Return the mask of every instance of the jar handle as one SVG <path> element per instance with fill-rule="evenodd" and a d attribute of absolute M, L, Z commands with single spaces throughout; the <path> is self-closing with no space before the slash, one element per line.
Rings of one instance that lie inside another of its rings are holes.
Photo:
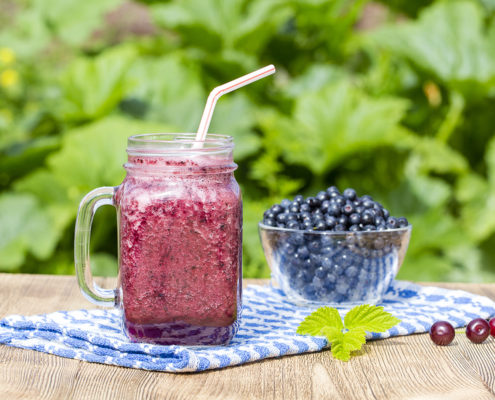
<path fill-rule="evenodd" d="M 115 290 L 101 288 L 94 282 L 90 265 L 90 235 L 94 214 L 99 207 L 105 205 L 115 205 L 114 201 L 115 187 L 100 187 L 89 192 L 81 201 L 79 206 L 75 228 L 74 253 L 75 267 L 78 284 L 84 296 L 90 301 L 98 306 L 113 307 L 116 301 Z"/>

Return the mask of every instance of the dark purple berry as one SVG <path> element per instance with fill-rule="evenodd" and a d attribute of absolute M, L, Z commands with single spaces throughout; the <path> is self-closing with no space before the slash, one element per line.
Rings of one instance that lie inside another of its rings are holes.
<path fill-rule="evenodd" d="M 337 204 L 333 203 L 328 207 L 328 214 L 332 216 L 338 217 L 341 213 L 341 208 Z"/>
<path fill-rule="evenodd" d="M 277 204 L 276 204 L 271 207 L 271 210 L 275 215 L 283 212 L 283 209 L 281 205 Z"/>
<path fill-rule="evenodd" d="M 407 227 L 409 225 L 408 221 L 405 217 L 401 217 L 397 219 L 398 223 L 398 226 L 402 228 L 403 227 Z"/>
<path fill-rule="evenodd" d="M 351 188 L 346 188 L 343 193 L 344 197 L 350 200 L 354 200 L 356 197 L 356 192 L 355 190 Z"/>
<path fill-rule="evenodd" d="M 274 220 L 275 219 L 269 218 L 265 218 L 267 219 L 264 219 L 263 223 L 268 226 L 276 226 L 276 224 Z"/>
<path fill-rule="evenodd" d="M 437 321 L 431 326 L 429 334 L 432 341 L 436 344 L 441 346 L 445 346 L 451 343 L 455 336 L 455 331 L 453 327 L 449 322 L 445 321 Z"/>
<path fill-rule="evenodd" d="M 358 213 L 354 213 L 349 216 L 349 222 L 354 225 L 355 224 L 359 224 L 361 221 L 361 217 Z"/>
<path fill-rule="evenodd" d="M 355 212 L 354 206 L 352 204 L 348 203 L 342 208 L 342 212 L 347 215 L 350 215 Z"/>
<path fill-rule="evenodd" d="M 490 326 L 488 322 L 484 319 L 480 318 L 476 318 L 469 323 L 466 328 L 466 335 L 470 341 L 477 344 L 481 343 L 486 340 L 486 339 L 490 334 Z"/>
<path fill-rule="evenodd" d="M 490 332 L 491 336 L 495 338 L 495 318 L 491 318 L 493 319 L 490 319 L 489 323 L 490 327 Z"/>

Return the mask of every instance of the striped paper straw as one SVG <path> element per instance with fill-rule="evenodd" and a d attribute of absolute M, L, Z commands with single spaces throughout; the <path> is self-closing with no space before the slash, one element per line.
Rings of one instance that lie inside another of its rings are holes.
<path fill-rule="evenodd" d="M 265 67 L 217 87 L 212 90 L 209 95 L 207 101 L 200 123 L 195 140 L 198 141 L 203 141 L 205 140 L 215 106 L 219 98 L 224 94 L 228 93 L 272 74 L 276 72 L 275 66 L 271 65 Z M 201 147 L 201 143 L 195 143 L 195 147 Z"/>

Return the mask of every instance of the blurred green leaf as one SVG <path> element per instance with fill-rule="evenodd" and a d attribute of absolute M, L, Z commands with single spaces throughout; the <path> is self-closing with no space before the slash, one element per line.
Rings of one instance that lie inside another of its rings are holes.
<path fill-rule="evenodd" d="M 474 94 L 479 95 L 491 90 L 495 85 L 495 54 L 493 48 L 484 32 L 483 11 L 479 3 L 472 1 L 456 1 L 454 2 L 438 2 L 427 8 L 421 12 L 418 20 L 387 27 L 379 30 L 375 35 L 375 39 L 380 45 L 389 49 L 395 53 L 406 57 L 423 69 L 433 74 L 452 88 L 466 95 Z"/>
<path fill-rule="evenodd" d="M 492 138 L 486 150 L 485 159 L 487 167 L 487 180 L 475 174 L 469 174 L 464 176 L 458 181 L 457 190 L 459 198 L 463 203 L 461 214 L 462 222 L 464 228 L 471 238 L 478 241 L 486 239 L 495 232 L 495 193 L 495 138 Z"/>
<path fill-rule="evenodd" d="M 36 0 L 34 4 L 38 8 L 46 23 L 54 32 L 59 39 L 71 45 L 81 45 L 90 38 L 91 34 L 96 28 L 101 27 L 104 23 L 103 17 L 105 13 L 117 7 L 118 5 L 123 3 L 123 0 L 101 0 L 95 1 L 63 0 Z"/>
<path fill-rule="evenodd" d="M 25 194 L 3 193 L 0 197 L 0 269 L 4 271 L 12 270 L 20 266 L 24 261 L 27 251 L 40 259 L 45 259 L 51 255 L 59 238 L 59 232 L 52 226 L 50 218 L 47 214 L 40 206 L 36 198 L 33 196 Z"/>
<path fill-rule="evenodd" d="M 374 99 L 370 98 L 346 81 L 339 81 L 338 83 L 327 85 L 319 91 L 301 96 L 297 99 L 294 112 L 294 122 L 281 118 L 278 130 L 280 147 L 284 149 L 284 156 L 288 161 L 308 166 L 314 173 L 319 175 L 329 170 L 346 157 L 359 151 L 370 151 L 376 147 L 400 144 L 409 135 L 404 128 L 400 127 L 399 123 L 407 108 L 407 101 L 395 98 L 386 98 Z"/>
<path fill-rule="evenodd" d="M 256 124 L 255 113 L 255 105 L 250 102 L 247 97 L 241 94 L 237 94 L 221 99 L 215 107 L 215 111 L 213 115 L 209 132 L 229 135 L 234 137 L 234 158 L 238 161 L 242 160 L 256 152 L 260 149 L 261 143 L 260 139 L 253 130 Z"/>
<path fill-rule="evenodd" d="M 133 64 L 128 73 L 127 78 L 132 88 L 128 93 L 127 97 L 139 100 L 146 104 L 149 109 L 146 113 L 146 118 L 157 121 L 161 121 L 176 128 L 180 132 L 194 132 L 199 125 L 202 109 L 206 100 L 206 96 L 202 87 L 198 69 L 182 60 L 180 56 L 174 53 L 160 58 L 150 57 L 139 57 Z"/>
<path fill-rule="evenodd" d="M 133 47 L 126 46 L 108 50 L 94 59 L 80 58 L 74 61 L 63 76 L 61 80 L 63 95 L 63 100 L 60 111 L 65 118 L 70 121 L 82 121 L 96 119 L 110 113 L 121 100 L 130 88 L 126 79 L 126 74 L 137 55 Z"/>

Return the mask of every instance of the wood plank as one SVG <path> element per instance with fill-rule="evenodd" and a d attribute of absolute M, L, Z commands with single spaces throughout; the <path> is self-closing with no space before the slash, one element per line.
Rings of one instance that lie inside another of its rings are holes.
<path fill-rule="evenodd" d="M 458 334 L 452 346 L 442 347 L 434 346 L 427 335 L 416 335 L 369 342 L 360 354 L 347 363 L 334 360 L 328 351 L 298 356 L 284 357 L 221 370 L 192 374 L 172 374 L 144 371 L 82 362 L 32 351 L 0 346 L 0 399 L 158 399 L 164 398 L 183 399 L 197 398 L 201 399 L 224 398 L 246 399 L 259 398 L 281 399 L 292 398 L 303 399 L 318 398 L 381 399 L 434 399 L 438 398 L 469 399 L 495 399 L 495 340 L 491 339 L 480 346 L 470 343 L 464 335 Z M 80 294 L 74 277 L 16 275 L 0 274 L 0 318 L 11 313 L 30 314 L 67 309 L 91 308 L 90 304 Z M 463 289 L 495 298 L 495 284 L 434 284 L 438 286 Z M 99 279 L 109 288 L 114 283 L 114 279 Z"/>

